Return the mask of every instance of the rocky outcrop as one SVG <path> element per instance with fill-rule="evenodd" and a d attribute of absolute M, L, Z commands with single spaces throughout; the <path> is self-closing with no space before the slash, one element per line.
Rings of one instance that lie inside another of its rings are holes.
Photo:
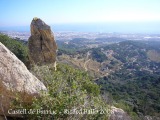
<path fill-rule="evenodd" d="M 127 113 L 122 110 L 123 109 L 117 108 L 112 106 L 111 109 L 111 114 L 109 118 L 109 120 L 131 120 L 131 119 L 127 114 Z"/>
<path fill-rule="evenodd" d="M 146 116 L 142 119 L 145 120 L 160 120 L 160 118 L 155 116 Z"/>
<path fill-rule="evenodd" d="M 49 26 L 44 22 L 40 19 L 38 18 L 34 18 L 31 23 L 30 28 L 31 26 L 31 35 L 29 39 L 29 45 L 28 43 L 30 56 L 31 63 L 34 63 L 39 65 L 48 63 L 52 63 L 55 64 L 56 60 L 56 56 L 57 46 L 55 41 L 54 36 L 51 30 L 50 26 Z"/>
<path fill-rule="evenodd" d="M 17 97 L 21 102 L 31 102 L 33 97 L 38 96 L 39 96 L 41 91 L 46 91 L 46 88 L 42 82 L 40 81 L 33 75 L 29 72 L 24 64 L 10 51 L 1 43 L 0 44 L 0 115 L 4 115 L 2 114 L 8 115 L 8 109 L 10 109 L 10 106 Z"/>

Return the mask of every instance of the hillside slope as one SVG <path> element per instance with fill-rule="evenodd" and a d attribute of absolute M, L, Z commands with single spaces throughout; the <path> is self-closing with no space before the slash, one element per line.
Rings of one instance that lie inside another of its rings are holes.
<path fill-rule="evenodd" d="M 41 93 L 40 97 L 36 98 L 36 96 L 33 100 L 33 103 L 29 103 L 23 102 L 23 101 L 17 93 L 15 96 L 16 99 L 12 102 L 10 108 L 14 108 L 13 113 L 17 117 L 21 117 L 19 118 L 14 118 L 13 116 L 13 119 L 33 119 L 31 120 L 43 119 L 47 120 L 54 119 L 64 119 L 68 120 L 73 119 L 102 119 L 107 120 L 110 114 L 110 105 L 106 103 L 103 99 L 100 94 L 100 89 L 98 85 L 93 82 L 91 77 L 84 71 L 79 70 L 64 64 L 59 63 L 57 67 L 57 71 L 55 71 L 53 66 L 52 65 L 36 66 L 32 67 L 31 72 L 44 83 L 47 89 L 47 93 L 46 91 Z M 25 49 L 27 49 L 25 45 L 24 44 L 24 49 L 22 46 L 23 44 L 20 42 L 12 39 L 7 36 L 1 34 L 0 39 L 9 49 L 11 49 L 17 56 L 21 55 L 25 55 Z M 19 49 L 16 45 L 20 45 L 21 49 L 23 49 L 21 52 Z M 21 57 L 18 59 L 22 60 L 27 57 L 25 56 Z M 17 112 L 20 110 L 25 110 L 25 114 L 24 112 Z M 23 97 L 25 98 L 25 92 Z M 18 111 L 14 113 L 14 110 Z M 3 118 L 6 119 L 8 118 Z"/>
<path fill-rule="evenodd" d="M 160 90 L 160 64 L 159 60 L 160 56 L 159 51 L 160 53 L 159 45 L 160 47 L 160 41 L 124 41 L 121 42 L 90 49 L 82 50 L 82 52 L 78 51 L 77 53 L 68 55 L 67 53 L 62 55 L 65 56 L 61 62 L 65 61 L 67 63 L 71 65 L 75 66 L 84 70 L 87 70 L 90 75 L 94 76 L 95 80 L 97 77 L 96 83 L 102 86 L 101 89 L 102 93 L 107 93 L 115 100 L 119 107 L 126 109 L 128 112 L 132 111 L 136 113 L 141 117 L 148 115 L 160 117 L 160 98 L 157 96 L 160 96 L 159 92 Z M 126 104 L 130 108 L 126 108 Z M 63 57 L 60 54 L 59 58 Z M 88 52 L 90 53 L 88 57 Z M 153 119 L 158 119 L 157 117 Z M 67 59 L 64 58 L 67 57 Z"/>

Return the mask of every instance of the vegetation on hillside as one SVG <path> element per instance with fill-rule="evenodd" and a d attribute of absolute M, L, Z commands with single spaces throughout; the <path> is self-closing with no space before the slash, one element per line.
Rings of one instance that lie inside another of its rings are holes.
<path fill-rule="evenodd" d="M 3 44 L 11 51 L 28 67 L 29 65 L 29 60 L 28 53 L 28 49 L 25 43 L 22 41 L 11 38 L 6 35 L 0 34 L 0 42 Z"/>
<path fill-rule="evenodd" d="M 44 83 L 47 88 L 48 92 L 42 92 L 41 96 L 38 98 L 34 98 L 33 103 L 27 104 L 22 101 L 17 97 L 13 103 L 14 108 L 20 108 L 28 110 L 34 110 L 29 114 L 24 114 L 23 117 L 25 119 L 30 119 L 35 120 L 40 119 L 44 120 L 57 119 L 64 119 L 68 120 L 73 119 L 85 119 L 100 120 L 102 119 L 107 120 L 110 111 L 109 107 L 103 99 L 100 94 L 100 88 L 97 84 L 93 82 L 91 77 L 85 72 L 71 67 L 67 65 L 58 63 L 57 67 L 57 71 L 54 71 L 54 68 L 52 64 L 50 65 L 36 66 L 32 67 L 31 72 Z M 19 59 L 25 63 L 27 63 L 28 59 L 28 52 L 27 47 L 23 42 L 12 39 L 5 35 L 0 35 L 0 42 L 1 42 L 16 55 Z"/>
<path fill-rule="evenodd" d="M 107 61 L 107 58 L 105 54 L 100 51 L 102 50 L 98 49 L 94 49 L 93 48 L 92 52 L 91 56 L 92 54 L 92 59 L 98 61 L 96 62 L 100 62 L 100 63 L 105 61 L 106 59 Z"/>
<path fill-rule="evenodd" d="M 120 66 L 120 69 L 115 70 L 114 72 L 109 75 L 104 77 L 97 80 L 97 83 L 102 86 L 101 90 L 109 93 L 117 103 L 124 103 L 129 106 L 130 106 L 131 110 L 141 116 L 145 115 L 158 116 L 160 117 L 160 91 L 160 63 L 156 60 L 157 61 L 153 61 L 148 55 L 147 52 L 151 50 L 158 51 L 158 47 L 154 46 L 155 43 L 159 44 L 160 42 L 152 42 L 152 44 L 147 44 L 150 42 L 142 42 L 127 41 L 119 43 L 110 45 L 109 45 L 103 48 L 106 50 L 113 50 L 114 52 L 113 57 L 122 62 L 123 66 Z M 156 54 L 152 54 L 152 57 L 156 56 L 157 58 L 158 56 L 157 52 L 154 53 Z"/>
<path fill-rule="evenodd" d="M 106 45 L 88 50 L 86 53 L 79 53 L 79 55 L 83 54 L 85 56 L 89 50 L 91 53 L 89 59 L 95 60 L 99 62 L 103 66 L 98 70 L 103 71 L 108 70 L 108 75 L 101 78 L 97 79 L 97 84 L 101 85 L 101 89 L 102 95 L 105 93 L 109 94 L 110 99 L 114 100 L 114 105 L 123 109 L 131 115 L 133 119 L 138 120 L 137 115 L 141 117 L 147 115 L 156 116 L 160 116 L 160 92 L 159 94 L 160 88 L 160 64 L 159 60 L 160 56 L 160 41 L 124 41 L 122 42 Z"/>
<path fill-rule="evenodd" d="M 108 112 L 109 108 L 106 104 L 101 97 L 102 96 L 108 95 L 106 100 L 107 104 L 111 102 L 107 100 L 109 99 L 116 107 L 119 107 L 127 111 L 130 116 L 132 116 L 133 120 L 138 120 L 142 116 L 148 115 L 155 116 L 160 116 L 160 92 L 160 68 L 159 55 L 160 47 L 159 49 L 160 42 L 156 41 L 125 41 L 118 43 L 103 46 L 96 48 L 91 49 L 77 48 L 78 46 L 74 40 L 74 44 L 59 43 L 60 48 L 58 53 L 59 55 L 64 54 L 70 55 L 71 57 L 77 54 L 82 56 L 86 56 L 86 54 L 89 50 L 91 53 L 89 58 L 101 63 L 105 61 L 110 61 L 103 65 L 103 69 L 112 70 L 112 71 L 108 76 L 104 76 L 95 82 L 102 87 L 100 88 L 93 82 L 86 72 L 81 71 L 73 68 L 67 65 L 59 63 L 56 72 L 51 66 L 42 66 L 40 67 L 36 66 L 32 68 L 32 73 L 40 79 L 47 86 L 48 90 L 47 94 L 43 93 L 39 99 L 35 99 L 32 105 L 25 105 L 22 103 L 15 104 L 19 107 L 22 105 L 28 109 L 39 109 L 44 110 L 48 109 L 56 112 L 58 114 L 46 114 L 48 115 L 40 114 L 23 116 L 28 119 L 59 119 L 63 118 L 70 119 L 106 119 L 108 116 Z M 26 45 L 22 42 L 12 39 L 5 35 L 0 35 L 0 41 L 7 47 L 21 60 L 26 64 L 28 60 L 28 53 Z M 72 113 L 74 109 L 78 110 L 82 109 L 96 109 L 100 111 L 96 114 L 92 115 L 87 114 L 68 114 L 70 109 Z M 109 58 L 103 53 L 110 50 L 114 52 L 108 57 L 112 57 L 111 62 Z M 118 69 L 113 69 L 115 66 L 120 66 L 116 68 Z M 99 114 L 103 112 L 104 110 L 105 114 Z M 154 51 L 154 54 L 151 53 Z"/>
<path fill-rule="evenodd" d="M 41 97 L 39 98 L 35 98 L 32 105 L 24 105 L 26 104 L 16 102 L 16 104 L 15 104 L 18 108 L 22 106 L 27 109 L 38 110 L 43 111 L 36 114 L 28 114 L 23 118 L 28 119 L 33 119 L 31 120 L 43 119 L 47 120 L 54 119 L 64 119 L 68 120 L 73 119 L 84 119 L 101 120 L 101 119 L 105 120 L 108 118 L 109 112 L 109 107 L 103 100 L 100 94 L 100 90 L 99 86 L 94 83 L 88 75 L 87 73 L 63 64 L 58 64 L 57 69 L 55 72 L 52 66 L 53 65 L 45 66 L 45 65 L 40 67 L 35 65 L 32 69 L 32 73 L 40 79 L 46 86 L 48 90 L 47 93 L 42 93 Z M 48 113 L 49 114 L 41 113 L 46 110 L 52 111 L 52 114 Z"/>
<path fill-rule="evenodd" d="M 73 44 L 74 45 L 69 45 L 63 42 L 59 41 L 57 41 L 58 47 L 58 55 L 66 54 L 69 55 L 76 53 L 77 49 L 77 47 Z"/>

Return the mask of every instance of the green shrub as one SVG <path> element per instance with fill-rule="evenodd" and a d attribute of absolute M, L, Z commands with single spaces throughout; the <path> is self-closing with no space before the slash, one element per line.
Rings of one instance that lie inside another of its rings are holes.
<path fill-rule="evenodd" d="M 28 68 L 29 64 L 28 50 L 27 46 L 22 42 L 19 41 L 11 38 L 6 35 L 0 34 L 0 42 L 5 45 L 8 49 L 16 55 Z"/>
<path fill-rule="evenodd" d="M 100 51 L 102 50 L 98 49 L 93 49 L 92 52 L 92 56 L 93 60 L 96 60 L 98 62 L 105 62 L 103 61 L 107 60 L 107 58 L 105 54 Z"/>
<path fill-rule="evenodd" d="M 96 85 L 91 79 L 86 72 L 81 71 L 73 68 L 67 65 L 62 64 L 58 64 L 57 67 L 57 71 L 54 71 L 54 69 L 52 65 L 48 66 L 45 65 L 40 67 L 38 66 L 34 66 L 32 70 L 32 73 L 40 79 L 46 86 L 48 90 L 47 94 L 43 92 L 40 98 L 35 98 L 32 104 L 33 105 L 21 105 L 24 107 L 28 109 L 32 109 L 37 110 L 37 109 L 46 110 L 50 110 L 56 112 L 56 114 L 41 114 L 43 113 L 35 114 L 31 114 L 24 116 L 26 120 L 27 119 L 43 119 L 47 120 L 54 119 L 83 119 L 94 120 L 102 119 L 107 120 L 109 113 L 109 108 L 106 104 L 102 99 L 100 94 L 99 93 L 99 86 Z M 98 113 L 92 114 L 80 114 L 73 113 L 73 112 L 74 108 L 78 111 L 83 110 L 89 110 L 94 109 L 98 110 Z M 20 105 L 16 103 L 17 107 Z M 73 114 L 68 114 L 69 112 L 71 113 L 72 112 Z"/>

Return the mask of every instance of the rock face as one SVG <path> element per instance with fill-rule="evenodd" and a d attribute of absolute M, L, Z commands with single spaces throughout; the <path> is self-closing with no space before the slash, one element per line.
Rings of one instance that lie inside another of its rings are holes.
<path fill-rule="evenodd" d="M 160 118 L 155 116 L 146 116 L 142 119 L 145 120 L 160 120 Z"/>
<path fill-rule="evenodd" d="M 28 71 L 25 65 L 10 51 L 1 43 L 0 44 L 0 115 L 3 115 L 5 112 L 5 115 L 8 115 L 8 109 L 10 109 L 10 106 L 13 100 L 18 97 L 22 102 L 31 102 L 33 97 L 35 96 L 39 96 L 40 95 L 40 91 L 46 91 L 46 88 L 42 82 L 40 81 Z"/>
<path fill-rule="evenodd" d="M 126 114 L 128 113 L 125 113 L 122 109 L 118 108 L 112 106 L 111 109 L 111 114 L 109 120 L 131 120 L 131 118 Z"/>
<path fill-rule="evenodd" d="M 30 28 L 31 26 L 31 35 L 29 39 L 29 45 L 28 43 L 29 48 L 30 58 L 31 62 L 39 65 L 47 63 L 51 63 L 55 64 L 56 60 L 56 56 L 57 46 L 55 41 L 54 36 L 51 30 L 50 26 L 49 26 L 44 22 L 40 19 L 38 18 L 34 18 L 31 23 Z"/>

